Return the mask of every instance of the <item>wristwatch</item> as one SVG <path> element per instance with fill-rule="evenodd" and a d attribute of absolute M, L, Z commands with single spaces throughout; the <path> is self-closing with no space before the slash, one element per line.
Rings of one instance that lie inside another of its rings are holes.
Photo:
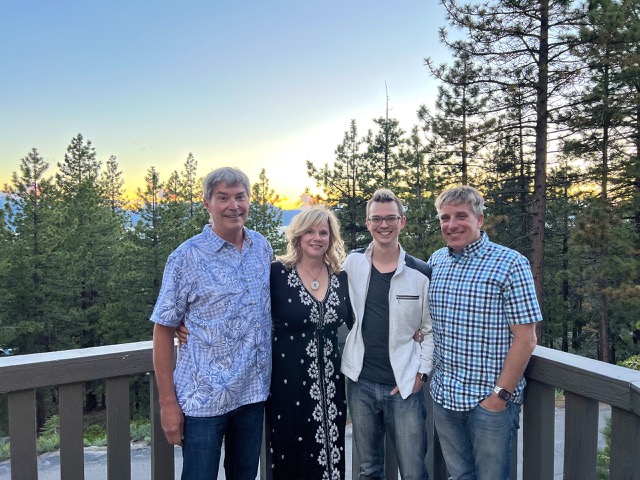
<path fill-rule="evenodd" d="M 506 402 L 510 400 L 513 395 L 513 393 L 501 387 L 497 386 L 495 386 L 493 390 L 498 396 L 500 398 Z"/>
<path fill-rule="evenodd" d="M 418 373 L 423 383 L 427 383 L 428 379 L 428 375 L 425 373 Z"/>

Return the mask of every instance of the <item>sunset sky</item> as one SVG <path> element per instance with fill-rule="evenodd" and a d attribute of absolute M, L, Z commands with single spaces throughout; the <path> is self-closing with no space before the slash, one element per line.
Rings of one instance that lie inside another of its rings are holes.
<path fill-rule="evenodd" d="M 448 52 L 438 42 L 437 28 L 444 25 L 444 11 L 436 0 L 329 0 L 324 2 L 239 0 L 234 2 L 196 1 L 64 1 L 0 0 L 0 187 L 9 182 L 21 159 L 35 146 L 51 165 L 50 174 L 54 173 L 72 137 L 79 133 L 91 140 L 102 163 L 115 154 L 130 192 L 143 185 L 146 169 L 155 166 L 165 181 L 173 170 L 181 170 L 189 151 L 198 159 L 200 176 L 223 164 L 241 167 L 254 182 L 263 166 L 276 193 L 294 203 L 307 186 L 315 190 L 315 183 L 306 176 L 306 159 L 319 166 L 333 162 L 335 149 L 354 118 L 362 136 L 385 111 L 385 81 L 388 88 L 390 112 L 406 131 L 416 122 L 415 111 L 422 104 L 433 105 L 436 84 L 422 63 L 427 55 L 442 63 L 449 60 Z"/>

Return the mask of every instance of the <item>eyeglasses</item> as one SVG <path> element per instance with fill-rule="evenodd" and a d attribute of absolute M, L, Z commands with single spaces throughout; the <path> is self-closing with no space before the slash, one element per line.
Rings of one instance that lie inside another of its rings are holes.
<path fill-rule="evenodd" d="M 381 224 L 384 220 L 386 222 L 388 226 L 395 226 L 402 217 L 393 215 L 385 217 L 373 216 L 375 217 L 369 217 L 368 220 L 372 225 L 377 226 Z"/>

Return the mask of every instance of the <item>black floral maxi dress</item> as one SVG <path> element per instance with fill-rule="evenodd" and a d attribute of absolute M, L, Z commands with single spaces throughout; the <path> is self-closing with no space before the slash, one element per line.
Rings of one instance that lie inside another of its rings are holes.
<path fill-rule="evenodd" d="M 281 262 L 274 262 L 271 267 L 271 293 L 273 328 L 273 365 L 270 396 L 266 408 L 267 436 L 269 444 L 268 453 L 274 480 L 344 480 L 345 464 L 344 438 L 346 418 L 346 404 L 344 378 L 340 371 L 340 353 L 338 349 L 337 328 L 345 322 L 351 328 L 352 322 L 346 272 L 330 276 L 330 286 L 323 301 L 318 301 L 304 286 L 295 269 L 286 267 Z"/>

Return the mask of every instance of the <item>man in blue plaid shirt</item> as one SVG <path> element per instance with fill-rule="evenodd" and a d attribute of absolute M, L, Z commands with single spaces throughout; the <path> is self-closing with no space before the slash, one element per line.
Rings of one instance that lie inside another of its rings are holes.
<path fill-rule="evenodd" d="M 535 324 L 542 320 L 528 260 L 516 251 L 491 242 L 482 229 L 484 200 L 477 190 L 468 186 L 460 186 L 445 191 L 435 201 L 442 233 L 447 246 L 435 252 L 428 261 L 432 271 L 429 295 L 435 347 L 433 372 L 429 389 L 434 401 L 434 419 L 447 467 L 454 480 L 500 480 L 509 478 L 512 443 L 519 425 L 519 414 L 525 383 L 523 373 L 536 344 Z"/>

